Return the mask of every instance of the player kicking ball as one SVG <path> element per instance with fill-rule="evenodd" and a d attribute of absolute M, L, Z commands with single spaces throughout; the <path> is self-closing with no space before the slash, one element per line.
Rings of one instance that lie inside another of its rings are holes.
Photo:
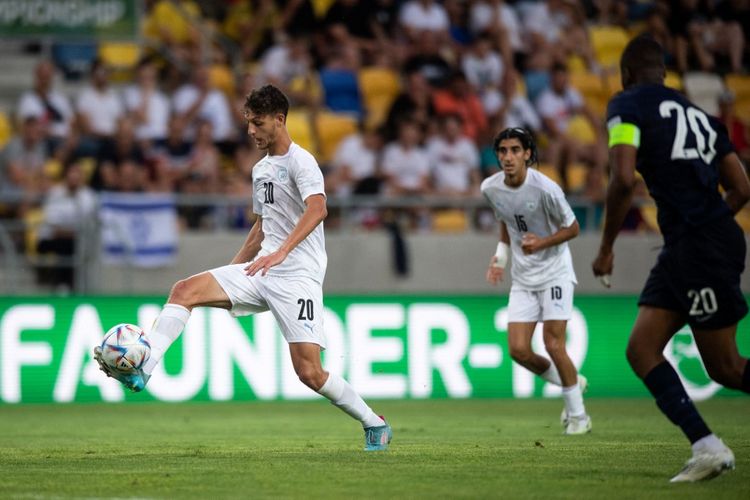
<path fill-rule="evenodd" d="M 739 354 L 736 340 L 737 324 L 749 311 L 740 286 L 740 277 L 745 265 L 746 244 L 743 232 L 733 217 L 750 198 L 750 184 L 743 165 L 734 150 L 724 125 L 687 100 L 681 93 L 663 85 L 666 72 L 662 47 L 652 37 L 640 36 L 630 41 L 622 54 L 620 63 L 623 91 L 612 98 L 607 109 L 611 171 L 606 203 L 606 217 L 599 253 L 592 265 L 595 276 L 609 276 L 613 268 L 613 245 L 630 205 L 635 183 L 635 171 L 640 172 L 657 206 L 659 227 L 664 238 L 664 245 L 641 293 L 638 314 L 627 346 L 627 358 L 633 370 L 642 380 L 667 418 L 681 429 L 692 445 L 692 456 L 671 482 L 691 482 L 711 478 L 734 468 L 734 454 L 708 427 L 688 395 L 676 371 L 662 354 L 670 339 L 687 323 L 690 327 L 707 372 L 712 379 L 727 387 L 750 393 L 750 361 Z"/>
<path fill-rule="evenodd" d="M 579 227 L 572 210 L 559 186 L 537 170 L 528 167 L 536 163 L 536 147 L 531 133 L 521 128 L 508 128 L 499 133 L 494 140 L 494 149 L 501 171 L 482 182 L 481 191 L 493 208 L 500 225 L 500 240 L 486 274 L 487 281 L 494 285 L 503 279 L 509 255 L 512 254 L 512 283 L 509 297 L 508 312 L 509 316 L 508 335 L 510 353 L 513 360 L 549 382 L 562 387 L 564 406 L 561 422 L 567 435 L 585 434 L 591 431 L 592 423 L 585 409 L 582 395 L 588 385 L 585 377 L 579 375 L 566 350 L 566 327 L 572 313 L 574 289 L 576 278 L 567 241 L 579 235 Z M 536 324 L 543 321 L 543 337 L 546 350 L 552 360 L 533 352 L 531 342 Z"/>
<path fill-rule="evenodd" d="M 228 309 L 235 317 L 271 310 L 288 344 L 293 366 L 300 380 L 362 424 L 365 432 L 365 451 L 386 450 L 392 438 L 392 428 L 367 405 L 346 380 L 322 369 L 320 354 L 326 343 L 324 334 L 322 285 L 327 264 L 322 222 L 327 214 L 323 175 L 314 157 L 291 140 L 286 125 L 289 104 L 285 95 L 271 84 L 250 92 L 245 103 L 245 114 L 248 124 L 248 134 L 260 149 L 268 152 L 253 168 L 253 210 L 257 218 L 244 243 L 230 264 L 194 275 L 175 284 L 148 337 L 152 354 L 142 369 L 128 375 L 111 369 L 101 358 L 101 348 L 95 348 L 95 356 L 102 370 L 136 392 L 143 390 L 156 366 L 185 327 L 193 308 L 206 306 Z"/>

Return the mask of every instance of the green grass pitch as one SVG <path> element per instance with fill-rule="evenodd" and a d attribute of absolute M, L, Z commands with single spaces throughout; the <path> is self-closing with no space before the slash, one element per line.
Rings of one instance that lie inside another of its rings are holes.
<path fill-rule="evenodd" d="M 170 404 L 158 403 L 0 406 L 0 498 L 404 498 L 608 498 L 750 499 L 750 397 L 714 399 L 698 405 L 711 427 L 734 449 L 738 470 L 704 483 L 674 485 L 667 482 L 689 456 L 689 446 L 678 430 L 663 418 L 651 399 L 591 399 L 586 402 L 594 423 L 593 434 L 569 438 L 560 434 L 560 400 L 374 401 L 373 406 L 391 420 L 395 436 L 388 453 L 364 453 L 360 426 L 327 402 L 275 402 Z"/>

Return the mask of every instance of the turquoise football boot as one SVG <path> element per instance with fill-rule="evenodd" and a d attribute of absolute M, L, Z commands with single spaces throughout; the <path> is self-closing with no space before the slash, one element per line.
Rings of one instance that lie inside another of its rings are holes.
<path fill-rule="evenodd" d="M 115 370 L 108 366 L 101 357 L 102 351 L 101 346 L 94 347 L 94 358 L 99 365 L 101 371 L 103 371 L 107 376 L 117 380 L 133 392 L 139 392 L 144 389 L 150 377 L 150 376 L 140 369 L 130 373 L 126 373 Z"/>
<path fill-rule="evenodd" d="M 385 425 L 365 428 L 365 451 L 384 451 L 388 449 L 388 446 L 392 439 L 392 428 L 381 415 Z"/>

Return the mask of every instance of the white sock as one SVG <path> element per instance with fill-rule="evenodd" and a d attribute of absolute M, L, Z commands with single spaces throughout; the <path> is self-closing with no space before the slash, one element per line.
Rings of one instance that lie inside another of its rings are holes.
<path fill-rule="evenodd" d="M 555 364 L 550 361 L 549 368 L 544 372 L 538 375 L 543 379 L 548 382 L 558 386 L 562 386 L 562 382 L 556 367 Z"/>
<path fill-rule="evenodd" d="M 580 417 L 585 415 L 585 406 L 584 408 L 582 393 L 579 385 L 576 383 L 575 385 L 568 387 L 562 387 L 562 393 L 566 411 L 570 417 Z"/>
<path fill-rule="evenodd" d="M 151 331 L 148 336 L 151 346 L 151 354 L 144 366 L 143 369 L 146 374 L 150 375 L 155 367 L 163 357 L 166 351 L 173 342 L 177 339 L 184 328 L 191 314 L 190 310 L 180 305 L 176 304 L 167 303 L 164 307 L 154 323 Z"/>
<path fill-rule="evenodd" d="M 704 452 L 708 452 L 712 453 L 721 451 L 725 449 L 725 446 L 721 440 L 714 434 L 709 435 L 704 437 L 692 444 L 692 449 L 694 454 Z"/>
<path fill-rule="evenodd" d="M 362 423 L 363 428 L 380 426 L 384 425 L 383 420 L 377 415 L 373 411 L 355 391 L 348 382 L 341 377 L 330 372 L 328 378 L 318 392 L 330 400 L 332 404 L 338 407 L 343 411 Z"/>

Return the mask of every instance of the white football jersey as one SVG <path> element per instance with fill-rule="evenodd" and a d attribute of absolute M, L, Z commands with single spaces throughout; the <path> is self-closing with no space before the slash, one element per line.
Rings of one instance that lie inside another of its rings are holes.
<path fill-rule="evenodd" d="M 572 259 L 567 242 L 527 255 L 522 252 L 521 240 L 524 233 L 532 233 L 540 237 L 546 237 L 557 232 L 560 228 L 571 226 L 576 220 L 561 188 L 552 180 L 537 170 L 529 168 L 523 184 L 516 188 L 504 184 L 505 175 L 502 171 L 484 180 L 481 185 L 481 191 L 493 208 L 497 219 L 505 223 L 509 233 L 512 261 L 512 274 L 513 286 L 529 290 L 538 290 L 543 289 L 552 282 L 569 279 L 576 284 L 576 278 L 572 263 Z"/>
<path fill-rule="evenodd" d="M 264 237 L 258 256 L 264 256 L 274 252 L 283 244 L 302 216 L 306 208 L 304 200 L 313 195 L 322 193 L 325 197 L 323 175 L 315 158 L 307 151 L 293 142 L 284 156 L 274 156 L 266 155 L 252 169 L 253 187 L 253 211 L 262 217 L 262 226 Z M 269 269 L 268 275 L 308 277 L 322 283 L 325 275 L 327 264 L 323 224 L 321 223 L 301 242 L 292 251 L 282 263 Z"/>

